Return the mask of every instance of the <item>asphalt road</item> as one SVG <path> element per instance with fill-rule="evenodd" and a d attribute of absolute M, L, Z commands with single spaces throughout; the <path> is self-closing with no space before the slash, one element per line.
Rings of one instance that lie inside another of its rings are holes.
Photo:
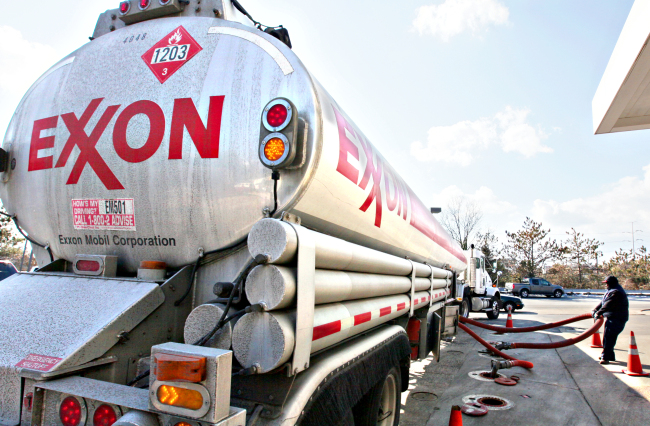
<path fill-rule="evenodd" d="M 491 411 L 485 417 L 470 417 L 463 414 L 463 425 L 565 425 L 606 426 L 615 425 L 650 426 L 650 377 L 631 377 L 621 373 L 621 369 L 626 367 L 630 330 L 635 332 L 642 364 L 645 371 L 650 371 L 650 305 L 650 297 L 631 297 L 630 319 L 616 346 L 617 362 L 605 366 L 597 364 L 601 349 L 590 348 L 590 338 L 574 346 L 553 350 L 510 350 L 510 355 L 533 362 L 536 368 L 530 370 L 518 368 L 501 371 L 506 377 L 517 373 L 522 379 L 516 387 L 506 387 L 468 377 L 471 372 L 489 370 L 490 359 L 478 353 L 483 347 L 461 330 L 454 341 L 444 346 L 439 363 L 431 358 L 412 363 L 409 390 L 402 395 L 403 408 L 400 422 L 401 426 L 447 426 L 451 405 L 463 405 L 463 398 L 479 394 L 495 395 L 513 403 L 513 407 L 505 411 Z M 577 296 L 554 299 L 535 296 L 524 299 L 525 309 L 514 312 L 514 327 L 528 326 L 552 322 L 589 312 L 599 303 L 599 296 Z M 591 319 L 542 332 L 496 336 L 490 331 L 472 327 L 485 340 L 541 342 L 556 341 L 576 336 L 590 326 Z M 471 317 L 486 323 L 505 325 L 506 316 L 503 312 L 498 320 L 489 321 L 485 314 L 475 313 Z"/>

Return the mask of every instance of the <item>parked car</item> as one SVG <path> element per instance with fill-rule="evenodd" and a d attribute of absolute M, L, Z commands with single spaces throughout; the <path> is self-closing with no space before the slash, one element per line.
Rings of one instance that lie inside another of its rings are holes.
<path fill-rule="evenodd" d="M 511 306 L 511 311 L 513 312 L 518 309 L 523 309 L 524 307 L 522 300 L 518 297 L 517 297 L 501 294 L 502 309 L 507 312 L 508 308 L 508 306 Z"/>
<path fill-rule="evenodd" d="M 546 280 L 541 278 L 530 277 L 532 278 L 525 278 L 522 283 L 506 283 L 506 289 L 514 295 L 519 295 L 523 298 L 527 298 L 530 294 L 537 294 L 544 295 L 548 297 L 552 297 L 561 298 L 565 293 L 563 287 L 558 285 L 553 285 Z"/>
<path fill-rule="evenodd" d="M 13 264 L 12 262 L 4 260 L 0 260 L 0 281 L 5 279 L 18 272 L 16 268 Z"/>

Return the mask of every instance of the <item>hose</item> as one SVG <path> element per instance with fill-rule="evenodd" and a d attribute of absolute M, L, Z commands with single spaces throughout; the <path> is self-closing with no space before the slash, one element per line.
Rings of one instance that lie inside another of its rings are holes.
<path fill-rule="evenodd" d="M 533 349 L 554 349 L 569 346 L 577 343 L 587 338 L 599 330 L 605 320 L 601 317 L 599 317 L 590 328 L 581 334 L 573 338 L 551 343 L 511 343 L 510 348 L 514 349 L 518 348 Z"/>
<path fill-rule="evenodd" d="M 586 319 L 591 319 L 593 314 L 583 314 L 578 316 L 552 323 L 529 327 L 519 327 L 509 328 L 490 325 L 464 317 L 460 317 L 461 322 L 470 324 L 482 328 L 502 333 L 521 333 L 537 331 L 549 329 Z"/>
<path fill-rule="evenodd" d="M 509 360 L 513 362 L 513 366 L 519 366 L 524 368 L 531 369 L 535 366 L 529 361 L 518 360 L 497 349 L 479 336 L 466 326 L 459 323 L 458 325 L 462 330 L 466 332 L 485 347 L 492 352 L 501 357 Z"/>

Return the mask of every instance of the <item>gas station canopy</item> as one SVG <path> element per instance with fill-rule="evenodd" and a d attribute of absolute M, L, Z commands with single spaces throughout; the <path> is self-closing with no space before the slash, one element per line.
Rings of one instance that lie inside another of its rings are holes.
<path fill-rule="evenodd" d="M 592 102 L 594 129 L 596 134 L 612 133 L 624 131 L 646 129 L 650 129 L 650 49 L 648 45 L 650 33 L 650 0 L 636 0 L 631 10 Z"/>

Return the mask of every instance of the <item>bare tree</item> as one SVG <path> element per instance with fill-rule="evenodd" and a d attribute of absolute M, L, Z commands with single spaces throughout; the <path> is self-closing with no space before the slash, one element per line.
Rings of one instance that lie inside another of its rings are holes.
<path fill-rule="evenodd" d="M 475 232 L 478 231 L 479 224 L 483 216 L 483 213 L 479 206 L 473 201 L 469 200 L 462 196 L 457 196 L 451 199 L 441 216 L 441 224 L 460 245 L 463 250 L 467 250 Z"/>

